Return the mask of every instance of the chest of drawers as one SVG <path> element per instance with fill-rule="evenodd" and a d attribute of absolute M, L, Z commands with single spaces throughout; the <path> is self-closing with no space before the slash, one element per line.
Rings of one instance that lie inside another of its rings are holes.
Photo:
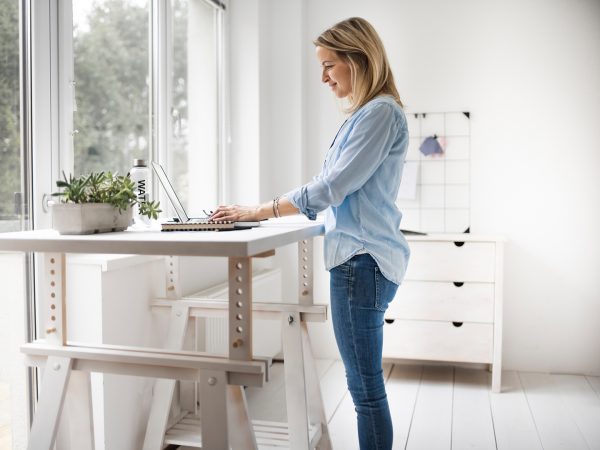
<path fill-rule="evenodd" d="M 387 359 L 407 359 L 490 364 L 492 369 L 492 392 L 499 392 L 501 384 L 503 252 L 503 239 L 499 237 L 468 234 L 431 234 L 433 235 L 407 237 L 412 252 L 404 282 L 399 288 L 395 298 L 390 304 L 385 316 L 383 357 Z"/>

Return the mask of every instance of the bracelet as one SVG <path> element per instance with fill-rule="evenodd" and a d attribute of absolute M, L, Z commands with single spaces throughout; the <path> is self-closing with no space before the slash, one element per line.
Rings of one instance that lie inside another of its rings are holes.
<path fill-rule="evenodd" d="M 272 208 L 274 217 L 277 217 L 276 208 L 275 209 L 276 201 L 278 199 L 274 198 L 272 204 Z"/>
<path fill-rule="evenodd" d="M 275 217 L 281 217 L 279 209 L 279 202 L 280 198 L 278 195 L 275 200 L 275 205 L 277 216 Z"/>

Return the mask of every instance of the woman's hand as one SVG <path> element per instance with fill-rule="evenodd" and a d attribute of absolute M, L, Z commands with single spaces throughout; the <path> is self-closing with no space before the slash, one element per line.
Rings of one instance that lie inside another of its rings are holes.
<path fill-rule="evenodd" d="M 210 220 L 215 221 L 258 221 L 262 219 L 259 216 L 260 205 L 254 206 L 226 205 L 221 205 L 211 214 Z"/>
<path fill-rule="evenodd" d="M 285 216 L 299 213 L 298 209 L 292 205 L 290 201 L 284 196 L 279 199 L 278 207 L 275 206 L 273 201 L 266 202 L 260 205 L 251 206 L 229 205 L 221 205 L 211 214 L 210 219 L 214 221 L 259 221 L 275 217 L 275 211 L 277 210 L 279 216 Z"/>

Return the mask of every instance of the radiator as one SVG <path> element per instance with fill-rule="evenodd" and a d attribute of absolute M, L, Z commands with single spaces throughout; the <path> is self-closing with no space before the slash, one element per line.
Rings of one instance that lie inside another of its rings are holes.
<path fill-rule="evenodd" d="M 228 320 L 223 318 L 204 318 L 196 320 L 196 348 L 210 353 L 221 354 L 228 354 Z M 277 320 L 262 320 L 254 319 L 253 324 L 253 354 L 261 356 L 273 357 L 281 352 L 281 323 Z M 282 298 L 282 280 L 281 269 L 264 269 L 253 274 L 253 301 L 262 302 L 280 302 Z M 228 298 L 228 283 L 224 282 L 196 293 L 189 297 L 220 299 L 226 302 Z"/>

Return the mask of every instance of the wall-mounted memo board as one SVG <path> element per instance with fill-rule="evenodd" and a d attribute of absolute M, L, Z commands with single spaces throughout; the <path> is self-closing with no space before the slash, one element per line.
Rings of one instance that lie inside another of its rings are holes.
<path fill-rule="evenodd" d="M 471 132 L 469 112 L 417 112 L 405 111 L 409 132 L 409 144 L 402 181 L 403 185 L 397 203 L 403 215 L 401 225 L 402 229 L 426 232 L 465 232 L 470 226 L 470 160 Z M 436 136 L 445 141 L 445 148 L 443 154 L 425 156 L 419 149 L 422 142 L 429 136 Z"/>

